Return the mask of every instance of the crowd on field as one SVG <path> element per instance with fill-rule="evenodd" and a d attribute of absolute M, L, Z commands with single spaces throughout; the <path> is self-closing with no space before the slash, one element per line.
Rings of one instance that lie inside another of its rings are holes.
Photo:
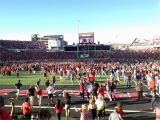
<path fill-rule="evenodd" d="M 150 90 L 149 94 L 151 97 L 151 109 L 157 113 L 157 118 L 160 117 L 159 111 L 160 109 L 157 103 L 159 101 L 160 87 L 160 62 L 145 62 L 129 63 L 109 62 L 105 62 L 95 61 L 89 60 L 91 61 L 79 62 L 37 62 L 33 63 L 13 64 L 9 64 L 1 66 L 1 75 L 5 76 L 8 75 L 12 75 L 13 72 L 16 72 L 17 78 L 21 75 L 21 71 L 27 71 L 31 74 L 41 71 L 46 81 L 45 85 L 46 87 L 46 91 L 48 95 L 48 106 L 52 105 L 54 101 L 53 94 L 52 90 L 54 90 L 56 85 L 56 81 L 59 80 L 62 84 L 66 80 L 70 80 L 73 85 L 77 80 L 80 87 L 76 89 L 79 90 L 81 100 L 83 101 L 85 100 L 89 101 L 89 104 L 82 104 L 82 107 L 80 108 L 75 107 L 75 112 L 80 112 L 80 119 L 83 120 L 106 119 L 105 112 L 105 108 L 107 108 L 107 102 L 112 101 L 116 101 L 115 94 L 117 92 L 117 88 L 122 82 L 126 88 L 126 89 L 130 89 L 132 86 L 135 87 L 135 91 L 137 92 L 137 100 L 140 101 L 144 99 L 144 95 L 143 92 L 145 87 Z M 34 109 L 33 104 L 36 96 L 38 99 L 39 106 L 42 106 L 43 97 L 42 94 L 42 89 L 40 86 L 40 81 L 38 81 L 35 86 L 32 85 L 28 90 L 28 96 L 25 101 L 22 105 L 21 109 L 23 114 L 26 118 L 31 117 L 31 110 Z M 60 120 L 61 114 L 64 108 L 66 112 L 66 117 L 70 116 L 71 98 L 70 94 L 64 91 L 66 89 L 62 89 L 63 93 L 62 93 L 64 100 L 57 99 L 54 107 L 58 120 Z M 116 106 L 114 111 L 108 117 L 109 120 L 114 120 L 115 117 L 118 120 L 123 120 L 125 114 L 122 107 L 119 101 Z M 100 85 L 96 80 L 98 76 L 106 76 L 109 75 L 104 83 Z M 22 85 L 21 81 L 17 81 L 19 82 L 15 85 L 17 89 L 16 99 L 18 100 L 19 93 Z M 50 79 L 48 76 L 51 72 L 52 76 Z M 27 104 L 28 108 L 24 108 L 25 104 Z M 59 75 L 59 78 L 56 78 L 56 75 Z M 122 79 L 119 77 L 122 76 Z M 85 99 L 85 95 L 87 96 Z M 28 110 L 26 113 L 26 109 Z"/>

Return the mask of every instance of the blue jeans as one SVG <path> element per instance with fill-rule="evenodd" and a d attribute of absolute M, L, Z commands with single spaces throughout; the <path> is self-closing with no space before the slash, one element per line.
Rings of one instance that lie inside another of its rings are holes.
<path fill-rule="evenodd" d="M 152 97 L 151 100 L 151 108 L 153 108 L 154 104 L 158 104 L 159 100 L 157 97 Z"/>
<path fill-rule="evenodd" d="M 57 120 L 61 120 L 61 113 L 56 113 L 57 117 Z"/>
<path fill-rule="evenodd" d="M 84 99 L 84 92 L 80 92 L 81 99 L 85 100 Z"/>

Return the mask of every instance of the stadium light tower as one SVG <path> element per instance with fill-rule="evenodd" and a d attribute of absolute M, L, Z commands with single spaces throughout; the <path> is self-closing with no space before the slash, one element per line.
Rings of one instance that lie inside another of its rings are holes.
<path fill-rule="evenodd" d="M 79 46 L 79 26 L 80 20 L 78 18 L 77 23 L 77 33 L 78 31 L 77 36 L 78 34 L 77 39 L 77 58 L 78 58 Z"/>
<path fill-rule="evenodd" d="M 77 26 L 78 38 L 77 45 L 79 42 L 79 28 L 80 20 L 78 18 L 77 22 Z"/>

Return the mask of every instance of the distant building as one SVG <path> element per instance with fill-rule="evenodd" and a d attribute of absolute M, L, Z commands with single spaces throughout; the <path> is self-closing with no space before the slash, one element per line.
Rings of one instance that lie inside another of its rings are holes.
<path fill-rule="evenodd" d="M 48 50 L 51 51 L 55 51 L 64 50 L 64 46 L 68 44 L 66 40 L 65 42 L 64 39 L 63 35 L 45 35 L 47 36 L 40 37 L 39 40 L 40 41 L 44 43 L 47 47 Z"/>

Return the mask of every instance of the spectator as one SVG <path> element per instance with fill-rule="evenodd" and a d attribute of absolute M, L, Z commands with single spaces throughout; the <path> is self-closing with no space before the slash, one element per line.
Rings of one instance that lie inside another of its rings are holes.
<path fill-rule="evenodd" d="M 69 93 L 65 92 L 67 93 L 64 92 L 63 94 L 64 94 L 65 108 L 66 113 L 66 117 L 70 116 L 70 112 L 71 100 L 71 95 L 70 97 Z"/>
<path fill-rule="evenodd" d="M 22 104 L 21 109 L 23 114 L 25 118 L 31 119 L 31 107 L 28 96 L 25 100 L 26 101 Z"/>
<path fill-rule="evenodd" d="M 80 92 L 81 100 L 84 100 L 85 88 L 84 83 L 82 81 L 80 84 Z"/>
<path fill-rule="evenodd" d="M 160 120 L 160 106 L 159 105 L 155 107 L 154 111 L 156 114 L 156 120 Z"/>
<path fill-rule="evenodd" d="M 42 89 L 40 87 L 40 79 L 36 84 L 35 88 L 38 100 L 38 103 L 40 107 L 42 103 Z"/>
<path fill-rule="evenodd" d="M 23 86 L 20 80 L 17 81 L 19 82 L 15 84 L 15 86 L 17 89 L 16 88 L 17 92 L 16 95 L 16 99 L 18 99 L 20 91 L 21 91 L 21 87 Z"/>
<path fill-rule="evenodd" d="M 136 83 L 136 87 L 135 87 L 138 97 L 138 101 L 142 100 L 143 94 L 143 90 L 141 81 L 137 81 Z"/>
<path fill-rule="evenodd" d="M 28 89 L 28 93 L 30 100 L 30 104 L 32 108 L 34 104 L 34 100 L 36 92 L 35 88 L 31 85 L 30 84 L 30 88 Z"/>
<path fill-rule="evenodd" d="M 124 114 L 122 106 L 123 105 L 119 102 L 117 102 L 117 106 L 115 107 L 117 114 L 118 112 L 121 116 L 122 119 L 124 115 Z"/>
<path fill-rule="evenodd" d="M 63 106 L 58 98 L 56 102 L 55 109 L 56 115 L 58 120 L 61 120 L 61 115 L 63 110 Z"/>
<path fill-rule="evenodd" d="M 101 96 L 98 96 L 98 98 L 95 103 L 97 105 L 98 115 L 98 120 L 100 120 L 100 119 L 104 120 L 105 114 L 105 110 L 106 104 L 104 100 Z"/>
<path fill-rule="evenodd" d="M 96 106 L 94 98 L 91 98 L 89 101 L 88 109 L 91 114 L 92 119 L 95 120 L 97 117 L 97 104 Z"/>
<path fill-rule="evenodd" d="M 102 85 L 100 85 L 100 87 L 98 89 L 98 95 L 102 97 L 103 99 L 104 97 L 104 90 Z"/>
<path fill-rule="evenodd" d="M 157 105 L 159 101 L 158 95 L 157 97 L 156 93 L 153 92 L 152 94 L 151 103 L 151 109 L 153 110 L 155 102 Z"/>
<path fill-rule="evenodd" d="M 151 91 L 151 95 L 152 93 L 155 94 L 156 92 L 156 82 L 154 77 L 153 76 L 149 83 L 149 87 Z"/>
<path fill-rule="evenodd" d="M 1 112 L 0 116 L 0 120 L 12 120 L 12 118 L 7 111 L 6 111 L 2 108 L 4 105 L 4 99 L 1 95 L 0 98 L 0 114 Z M 12 104 L 12 108 L 14 108 L 14 104 Z"/>
<path fill-rule="evenodd" d="M 87 105 L 86 104 L 82 104 L 82 105 L 81 109 L 79 109 L 75 108 L 76 112 L 81 111 L 80 120 L 92 120 L 90 112 L 87 110 Z"/>
<path fill-rule="evenodd" d="M 114 112 L 112 112 L 109 116 L 109 120 L 123 120 L 123 119 L 120 114 L 115 110 L 117 110 L 116 106 Z"/>
<path fill-rule="evenodd" d="M 52 90 L 53 92 L 53 88 L 50 83 L 46 90 L 48 94 L 48 106 L 53 103 L 53 93 Z"/>

